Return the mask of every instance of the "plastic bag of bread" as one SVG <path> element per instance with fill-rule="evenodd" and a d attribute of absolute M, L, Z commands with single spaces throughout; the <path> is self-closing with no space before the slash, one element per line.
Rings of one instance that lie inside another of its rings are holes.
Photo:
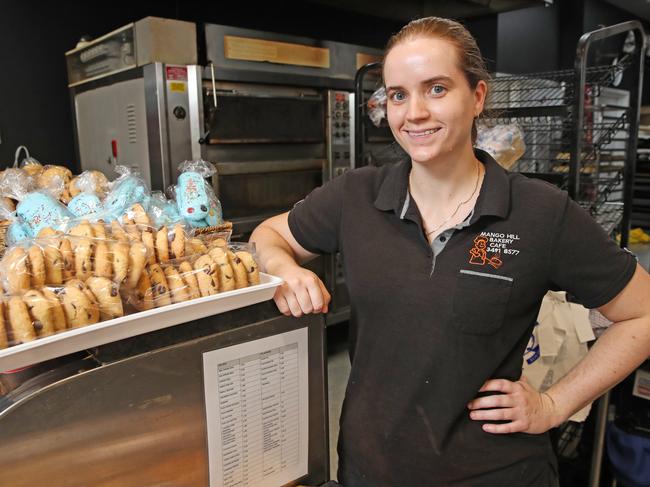
<path fill-rule="evenodd" d="M 71 198 L 67 205 L 70 212 L 76 217 L 84 217 L 94 221 L 104 218 L 104 208 L 102 202 L 108 191 L 109 183 L 105 175 L 98 171 L 85 171 L 80 175 L 75 177 L 68 183 L 68 190 Z"/>
<path fill-rule="evenodd" d="M 17 149 L 15 154 L 14 165 L 13 167 L 17 167 L 21 169 L 26 172 L 29 176 L 36 177 L 43 171 L 43 167 L 39 161 L 34 158 L 30 156 L 28 149 L 24 146 L 19 146 Z M 26 156 L 20 160 L 20 156 L 23 151 Z"/>
<path fill-rule="evenodd" d="M 518 124 L 504 124 L 488 125 L 480 122 L 477 126 L 477 139 L 475 145 L 478 148 L 490 153 L 499 164 L 506 169 L 512 168 L 525 152 L 526 148 L 524 140 L 524 135 L 522 130 Z"/>
<path fill-rule="evenodd" d="M 67 205 L 71 198 L 68 191 L 68 187 L 69 183 L 72 178 L 72 172 L 66 167 L 58 165 L 47 165 L 43 167 L 43 171 L 39 173 L 36 179 L 38 189 L 48 192 Z"/>
<path fill-rule="evenodd" d="M 101 171 L 93 170 L 86 170 L 79 175 L 72 178 L 69 183 L 68 188 L 70 196 L 73 198 L 82 193 L 87 193 L 96 195 L 100 200 L 104 199 L 110 188 L 110 184 L 106 176 Z"/>
<path fill-rule="evenodd" d="M 116 166 L 115 170 L 121 175 L 112 183 L 110 192 L 107 194 L 103 203 L 104 211 L 104 219 L 110 222 L 114 220 L 119 220 L 130 207 L 139 202 L 146 210 L 150 197 L 150 192 L 145 182 L 138 175 L 134 170 L 125 166 Z"/>
<path fill-rule="evenodd" d="M 259 273 L 260 271 L 254 243 L 233 242 L 229 242 L 228 247 L 230 253 L 229 256 L 231 259 L 233 255 L 240 260 L 245 267 L 247 278 L 249 285 L 255 285 L 260 283 L 260 277 Z"/>
<path fill-rule="evenodd" d="M 75 279 L 85 282 L 92 277 L 99 277 L 107 279 L 119 285 L 134 288 L 149 259 L 149 249 L 141 240 L 127 238 L 116 239 L 109 235 L 110 228 L 102 222 L 81 222 L 67 230 L 66 234 L 50 229 L 42 230 L 40 238 L 26 240 L 8 249 L 0 262 L 0 282 L 4 290 L 10 294 L 19 294 L 42 285 L 60 285 Z"/>
<path fill-rule="evenodd" d="M 72 279 L 58 286 L 43 286 L 33 287 L 19 294 L 7 295 L 0 299 L 0 348 L 16 345 L 67 330 L 86 326 L 125 315 L 118 284 L 109 279 L 100 277 L 91 277 L 84 281 L 77 279 Z"/>
<path fill-rule="evenodd" d="M 118 239 L 141 242 L 147 248 L 147 264 L 166 263 L 171 260 L 183 257 L 193 251 L 189 243 L 190 239 L 183 224 L 177 223 L 169 227 L 165 225 L 159 228 L 151 225 L 147 215 L 142 206 L 136 204 L 133 210 L 125 214 L 122 225 L 118 225 L 114 220 L 111 225 L 112 235 Z"/>
<path fill-rule="evenodd" d="M 200 160 L 185 161 L 179 165 L 180 174 L 177 185 L 174 190 L 178 213 L 193 227 L 203 227 L 219 225 L 223 223 L 223 218 L 221 205 L 215 194 L 212 186 L 207 179 L 216 174 L 216 168 L 212 163 L 199 159 Z"/>
<path fill-rule="evenodd" d="M 27 172 L 22 169 L 16 168 L 8 168 L 0 173 L 0 196 L 11 198 L 12 200 L 19 201 L 23 199 L 28 194 L 36 189 L 36 182 L 34 177 L 30 176 Z"/>
<path fill-rule="evenodd" d="M 260 283 L 259 269 L 254 256 L 253 246 L 246 244 L 238 244 L 229 248 L 225 241 L 219 242 L 215 241 L 211 248 L 205 248 L 204 252 L 196 253 L 162 263 L 148 264 L 135 289 L 126 287 L 122 288 L 124 304 L 141 311 L 147 310 L 202 297 L 210 296 L 251 286 Z"/>

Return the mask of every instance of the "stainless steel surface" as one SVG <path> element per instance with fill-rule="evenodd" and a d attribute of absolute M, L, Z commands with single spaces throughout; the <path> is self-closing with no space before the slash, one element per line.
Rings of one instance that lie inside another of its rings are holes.
<path fill-rule="evenodd" d="M 74 98 L 79 154 L 83 170 L 93 169 L 102 171 L 110 178 L 115 176 L 114 168 L 117 163 L 136 167 L 144 179 L 149 180 L 149 159 L 150 155 L 147 142 L 147 125 L 146 104 L 144 88 L 145 84 L 143 77 L 124 80 L 111 85 L 80 92 Z M 111 141 L 117 142 L 118 158 L 113 157 Z"/>
<path fill-rule="evenodd" d="M 196 29 L 196 23 L 174 19 L 169 19 L 153 17 L 147 17 L 135 22 L 136 49 L 137 61 L 138 66 L 154 63 L 192 65 L 197 64 Z"/>
<path fill-rule="evenodd" d="M 589 487 L 600 487 L 601 474 L 605 441 L 605 437 L 607 422 L 608 410 L 610 398 L 610 393 L 608 392 L 598 399 L 597 415 L 594 436 L 594 442 L 591 461 Z"/>
<path fill-rule="evenodd" d="M 646 42 L 643 27 L 639 21 L 628 21 L 586 33 L 579 39 L 575 64 L 575 90 L 578 104 L 577 109 L 573 113 L 574 139 L 571 145 L 571 163 L 569 175 L 569 194 L 575 198 L 580 192 L 580 179 L 579 162 L 583 152 L 585 120 L 585 100 L 586 78 L 589 50 L 597 42 L 628 32 L 634 32 L 637 47 L 632 54 L 633 66 L 630 70 L 632 74 L 632 87 L 628 114 L 629 128 L 629 134 L 627 143 L 626 166 L 624 177 L 624 208 L 622 221 L 621 246 L 627 246 L 631 213 L 634 172 L 636 161 L 636 155 L 641 98 L 640 94 L 642 90 L 644 58 Z"/>
<path fill-rule="evenodd" d="M 213 24 L 205 24 L 206 57 L 215 64 L 217 78 L 253 82 L 257 80 L 274 80 L 274 84 L 288 85 L 315 86 L 323 88 L 339 88 L 351 91 L 356 68 L 356 54 L 380 56 L 381 50 L 373 48 L 323 40 Z M 316 67 L 266 62 L 258 62 L 225 58 L 224 36 L 234 36 L 293 44 L 302 46 L 329 49 L 329 67 Z"/>
<path fill-rule="evenodd" d="M 191 155 L 192 159 L 197 160 L 201 158 L 201 147 L 199 140 L 202 136 L 204 128 L 204 118 L 202 88 L 201 68 L 198 66 L 188 66 L 188 93 L 189 113 L 190 135 Z"/>
<path fill-rule="evenodd" d="M 148 17 L 117 29 L 92 41 L 86 45 L 66 52 L 69 88 L 156 62 L 174 64 L 197 64 L 196 27 L 194 23 L 177 20 Z"/>
<path fill-rule="evenodd" d="M 350 93 L 338 90 L 327 90 L 327 112 L 328 114 L 326 122 L 327 132 L 327 155 L 329 163 L 327 169 L 323 175 L 324 181 L 330 180 L 341 175 L 352 167 L 351 160 L 352 149 L 350 133 L 353 131 L 351 120 L 351 116 Z"/>
<path fill-rule="evenodd" d="M 349 103 L 350 125 L 353 129 L 350 132 L 350 165 L 351 169 L 357 168 L 356 155 L 356 131 L 357 123 L 356 119 L 357 113 L 355 102 L 356 98 L 356 92 L 349 93 Z"/>
<path fill-rule="evenodd" d="M 185 324 L 178 334 L 188 336 L 175 342 L 170 333 L 114 344 L 114 350 L 96 352 L 97 360 L 105 364 L 93 369 L 81 372 L 43 387 L 37 387 L 0 402 L 0 429 L 3 441 L 0 445 L 0 484 L 15 487 L 39 485 L 75 487 L 100 486 L 136 486 L 199 487 L 208 485 L 207 450 L 201 353 L 307 326 L 309 330 L 309 476 L 298 480 L 302 483 L 319 484 L 328 479 L 328 455 L 324 329 L 322 317 L 310 316 L 299 320 L 275 315 L 264 319 L 247 324 L 248 317 L 261 313 L 257 306 L 238 312 Z M 204 330 L 205 335 L 192 338 L 191 327 Z"/>
<path fill-rule="evenodd" d="M 164 189 L 176 180 L 178 174 L 177 167 L 183 161 L 192 159 L 191 121 L 189 93 L 189 74 L 187 66 L 162 65 L 162 71 L 164 91 L 164 106 L 166 111 L 167 129 L 169 148 L 168 161 L 169 173 L 164 174 Z"/>
<path fill-rule="evenodd" d="M 145 92 L 148 133 L 147 132 L 151 167 L 149 184 L 152 189 L 164 190 L 171 182 L 170 177 L 171 169 L 167 120 L 167 113 L 165 101 L 165 95 L 166 91 L 162 64 L 157 63 L 144 66 Z"/>

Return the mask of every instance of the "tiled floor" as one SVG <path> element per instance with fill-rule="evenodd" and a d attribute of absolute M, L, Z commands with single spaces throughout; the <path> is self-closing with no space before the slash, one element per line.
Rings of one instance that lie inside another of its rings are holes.
<path fill-rule="evenodd" d="M 340 324 L 332 327 L 328 327 L 328 373 L 329 429 L 330 451 L 330 479 L 337 479 L 336 475 L 338 463 L 336 448 L 339 430 L 339 418 L 348 378 L 350 370 L 350 364 L 347 346 L 347 324 Z"/>

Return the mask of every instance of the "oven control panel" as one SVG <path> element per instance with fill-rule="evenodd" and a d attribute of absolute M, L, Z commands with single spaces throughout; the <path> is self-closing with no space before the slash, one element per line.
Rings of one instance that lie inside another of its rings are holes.
<path fill-rule="evenodd" d="M 346 91 L 330 90 L 327 92 L 328 100 L 327 99 L 328 114 L 326 123 L 327 129 L 327 147 L 328 167 L 324 175 L 324 179 L 328 180 L 338 176 L 353 167 L 351 155 L 353 138 L 352 133 L 354 124 L 352 118 L 351 94 Z"/>

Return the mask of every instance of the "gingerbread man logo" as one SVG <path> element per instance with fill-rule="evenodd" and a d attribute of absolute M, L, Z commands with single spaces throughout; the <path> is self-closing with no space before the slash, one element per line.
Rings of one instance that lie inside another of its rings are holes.
<path fill-rule="evenodd" d="M 495 256 L 488 258 L 487 251 L 487 245 L 488 241 L 487 237 L 478 235 L 474 240 L 474 247 L 470 251 L 470 258 L 469 263 L 476 265 L 484 265 L 488 264 L 497 269 L 502 265 L 502 262 L 498 256 Z"/>

